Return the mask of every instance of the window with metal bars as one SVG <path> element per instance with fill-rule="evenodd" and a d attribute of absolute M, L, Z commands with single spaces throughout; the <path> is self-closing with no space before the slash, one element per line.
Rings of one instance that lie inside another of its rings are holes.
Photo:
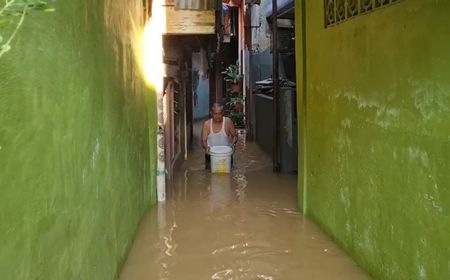
<path fill-rule="evenodd" d="M 324 0 L 324 12 L 325 26 L 326 28 L 334 26 L 349 19 L 353 18 L 357 16 L 366 14 L 401 1 L 403 0 Z"/>

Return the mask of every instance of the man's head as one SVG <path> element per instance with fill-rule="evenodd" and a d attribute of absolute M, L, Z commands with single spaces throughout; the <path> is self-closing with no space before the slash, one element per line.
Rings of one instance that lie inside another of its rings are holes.
<path fill-rule="evenodd" d="M 223 117 L 223 107 L 222 105 L 218 103 L 214 103 L 212 107 L 211 108 L 211 116 L 214 122 L 221 122 Z"/>

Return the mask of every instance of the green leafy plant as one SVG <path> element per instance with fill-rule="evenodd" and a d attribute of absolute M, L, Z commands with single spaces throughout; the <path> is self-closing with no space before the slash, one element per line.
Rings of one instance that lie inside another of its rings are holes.
<path fill-rule="evenodd" d="M 243 128 L 245 127 L 244 118 L 244 113 L 242 112 L 231 112 L 230 114 L 230 118 L 233 122 L 236 128 Z"/>
<path fill-rule="evenodd" d="M 232 121 L 237 128 L 241 128 L 245 127 L 244 119 L 243 106 L 244 101 L 242 97 L 230 97 L 226 103 L 225 105 L 226 111 Z"/>
<path fill-rule="evenodd" d="M 229 114 L 230 119 L 231 119 L 236 127 L 241 128 L 245 127 L 244 119 L 244 115 L 242 111 L 243 107 L 244 100 L 240 91 L 240 82 L 243 77 L 239 72 L 239 64 L 238 63 L 229 65 L 228 67 L 221 73 L 225 75 L 224 80 L 228 82 L 226 102 L 225 104 L 226 110 Z"/>
<path fill-rule="evenodd" d="M 231 97 L 227 103 L 225 104 L 227 105 L 231 108 L 237 105 L 238 104 L 242 104 L 243 102 L 243 98 L 241 97 Z"/>
<path fill-rule="evenodd" d="M 239 65 L 237 64 L 232 64 L 228 66 L 227 66 L 225 70 L 221 73 L 225 75 L 224 80 L 228 82 L 234 83 L 238 83 L 243 77 L 239 72 Z"/>

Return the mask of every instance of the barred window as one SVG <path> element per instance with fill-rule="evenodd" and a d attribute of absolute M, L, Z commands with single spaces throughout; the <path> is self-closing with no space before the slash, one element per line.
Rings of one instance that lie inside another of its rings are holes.
<path fill-rule="evenodd" d="M 324 9 L 325 27 L 330 27 L 352 18 L 359 15 L 363 15 L 387 6 L 402 1 L 400 0 L 324 0 Z"/>

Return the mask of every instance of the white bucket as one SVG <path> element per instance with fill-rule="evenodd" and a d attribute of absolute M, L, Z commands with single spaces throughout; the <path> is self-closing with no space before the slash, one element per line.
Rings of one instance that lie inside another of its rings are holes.
<path fill-rule="evenodd" d="M 232 148 L 228 146 L 212 146 L 211 148 L 210 146 L 211 166 L 211 172 L 214 173 L 230 173 L 231 167 L 231 156 L 233 152 Z"/>

